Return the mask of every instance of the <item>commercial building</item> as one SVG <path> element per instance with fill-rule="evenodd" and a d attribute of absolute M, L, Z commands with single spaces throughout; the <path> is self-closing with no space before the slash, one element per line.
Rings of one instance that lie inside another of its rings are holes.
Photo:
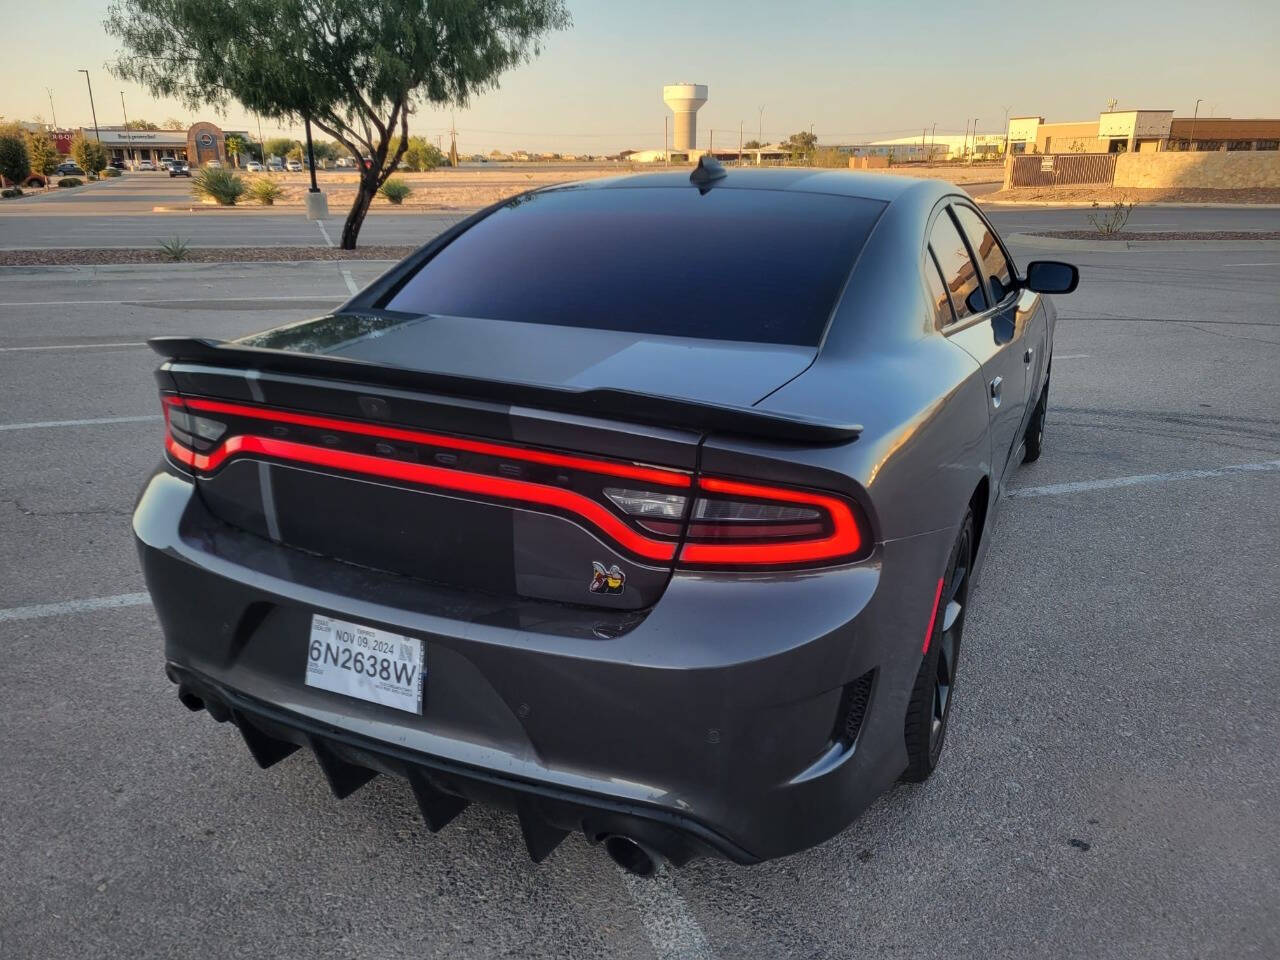
<path fill-rule="evenodd" d="M 228 134 L 211 122 L 200 121 L 185 129 L 149 130 L 134 130 L 116 126 L 83 127 L 80 132 L 88 139 L 99 138 L 112 160 L 119 160 L 131 165 L 144 160 L 156 163 L 163 159 L 182 159 L 196 166 L 214 160 L 225 163 L 227 159 L 225 139 Z M 232 131 L 246 141 L 251 140 L 246 131 Z"/>
<path fill-rule="evenodd" d="M 1266 119 L 1237 120 L 1228 118 L 1174 118 L 1172 110 L 1102 111 L 1096 121 L 1046 123 L 1043 117 L 1035 116 L 1010 118 L 1007 130 L 1010 154 L 1032 154 L 1151 152 L 1170 150 L 1216 151 L 1221 150 L 1274 150 L 1280 148 L 1280 120 Z"/>

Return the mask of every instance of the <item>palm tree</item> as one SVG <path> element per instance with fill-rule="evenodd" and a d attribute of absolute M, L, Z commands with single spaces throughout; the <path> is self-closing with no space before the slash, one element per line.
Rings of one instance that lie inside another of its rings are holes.
<path fill-rule="evenodd" d="M 245 150 L 246 142 L 244 138 L 235 134 L 231 134 L 225 137 L 225 145 L 227 153 L 232 157 L 234 166 L 238 169 L 240 155 Z"/>

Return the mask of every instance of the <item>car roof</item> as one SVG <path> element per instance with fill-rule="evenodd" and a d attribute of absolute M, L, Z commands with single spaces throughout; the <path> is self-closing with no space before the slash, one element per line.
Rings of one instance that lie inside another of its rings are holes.
<path fill-rule="evenodd" d="M 723 178 L 712 182 L 711 189 L 743 189 L 791 191 L 835 195 L 877 200 L 890 203 L 909 193 L 941 196 L 959 191 L 953 185 L 944 181 L 866 172 L 804 168 L 736 168 L 730 167 Z M 615 177 L 550 186 L 544 189 L 553 190 L 570 186 L 576 189 L 622 189 L 690 186 L 690 170 L 686 167 L 677 170 Z"/>

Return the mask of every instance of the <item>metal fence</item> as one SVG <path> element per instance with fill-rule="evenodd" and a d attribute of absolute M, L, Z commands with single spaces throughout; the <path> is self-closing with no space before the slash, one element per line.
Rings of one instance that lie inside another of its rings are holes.
<path fill-rule="evenodd" d="M 1018 187 L 1053 186 L 1092 184 L 1112 185 L 1118 154 L 1100 154 L 1050 154 L 1012 157 L 1011 186 Z"/>

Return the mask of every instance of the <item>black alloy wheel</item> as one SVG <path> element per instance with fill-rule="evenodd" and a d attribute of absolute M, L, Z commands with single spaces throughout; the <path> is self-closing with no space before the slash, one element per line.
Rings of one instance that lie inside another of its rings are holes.
<path fill-rule="evenodd" d="M 942 583 L 928 649 L 923 656 L 907 712 L 905 732 L 909 763 L 902 779 L 919 783 L 928 778 L 938 764 L 945 739 L 954 693 L 959 655 L 971 580 L 974 537 L 972 512 L 967 512 L 951 554 Z"/>

